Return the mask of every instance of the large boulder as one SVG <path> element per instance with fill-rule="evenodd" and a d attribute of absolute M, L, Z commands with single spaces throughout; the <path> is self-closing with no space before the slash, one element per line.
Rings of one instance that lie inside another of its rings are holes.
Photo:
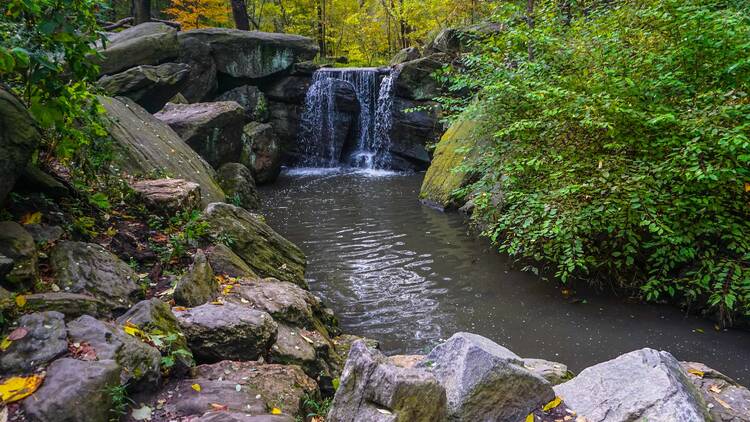
<path fill-rule="evenodd" d="M 312 83 L 312 78 L 308 75 L 303 76 L 294 75 L 275 78 L 261 87 L 268 100 L 292 104 L 300 105 L 304 104 L 307 93 Z"/>
<path fill-rule="evenodd" d="M 98 59 L 100 66 L 100 73 L 105 74 L 115 74 L 139 65 L 155 65 L 166 62 L 177 57 L 179 53 L 179 46 L 176 29 L 162 23 L 150 22 L 134 26 L 118 33 L 110 35 L 105 49 L 98 50 L 104 58 Z"/>
<path fill-rule="evenodd" d="M 132 183 L 131 187 L 140 197 L 143 201 L 146 207 L 152 212 L 170 217 L 180 212 L 191 211 L 200 208 L 201 204 L 201 194 L 200 187 L 197 183 L 181 179 L 156 179 L 154 180 L 143 180 Z"/>
<path fill-rule="evenodd" d="M 238 278 L 256 279 L 258 277 L 252 269 L 236 254 L 227 246 L 223 242 L 210 247 L 205 250 L 205 254 L 215 274 Z"/>
<path fill-rule="evenodd" d="M 456 55 L 469 51 L 473 43 L 487 38 L 499 33 L 504 29 L 503 25 L 492 22 L 484 22 L 462 27 L 444 29 L 437 34 L 435 38 L 425 45 L 425 54 L 444 53 Z"/>
<path fill-rule="evenodd" d="M 400 72 L 396 82 L 395 92 L 397 96 L 419 101 L 424 100 L 433 100 L 441 94 L 443 87 L 433 75 L 437 71 L 450 63 L 451 59 L 447 54 L 439 53 L 403 63 L 399 66 Z"/>
<path fill-rule="evenodd" d="M 6 257 L 10 261 L 9 270 L 5 276 L 0 279 L 1 284 L 12 290 L 22 290 L 30 287 L 36 282 L 39 277 L 37 265 L 38 259 L 37 249 L 32 236 L 19 224 L 14 222 L 6 221 L 0 223 L 0 256 Z"/>
<path fill-rule="evenodd" d="M 71 342 L 80 344 L 87 343 L 94 351 L 96 358 L 100 360 L 114 359 L 122 369 L 121 376 L 121 384 L 126 384 L 135 391 L 150 391 L 157 388 L 161 380 L 161 354 L 159 350 L 133 335 L 126 333 L 123 327 L 100 321 L 88 315 L 84 315 L 68 323 L 68 332 Z"/>
<path fill-rule="evenodd" d="M 250 211 L 259 210 L 261 206 L 260 199 L 255 183 L 252 172 L 244 165 L 239 163 L 226 163 L 217 170 L 217 180 L 225 193 L 229 201 L 235 205 Z"/>
<path fill-rule="evenodd" d="M 278 326 L 277 339 L 270 351 L 269 358 L 271 362 L 289 365 L 299 365 L 305 373 L 318 382 L 322 390 L 333 393 L 335 389 L 332 384 L 334 374 L 342 369 L 342 364 L 335 352 L 332 342 L 326 337 L 317 331 L 296 327 L 280 322 Z"/>
<path fill-rule="evenodd" d="M 273 277 L 281 280 L 288 281 L 303 287 L 307 287 L 304 277 L 306 258 L 303 252 L 295 245 L 277 233 L 256 216 L 241 208 L 226 203 L 212 203 L 204 211 L 203 218 L 209 225 L 212 235 L 219 239 L 225 239 L 232 250 L 239 256 L 259 275 L 265 277 Z"/>
<path fill-rule="evenodd" d="M 281 170 L 281 152 L 279 146 L 279 140 L 273 127 L 269 124 L 251 122 L 243 128 L 242 142 L 243 148 L 240 162 L 250 169 L 256 182 L 260 184 L 270 183 L 276 180 Z"/>
<path fill-rule="evenodd" d="M 211 54 L 211 48 L 208 44 L 196 39 L 187 37 L 178 37 L 180 50 L 178 61 L 189 65 L 190 69 L 187 82 L 181 92 L 183 96 L 188 102 L 193 103 L 207 101 L 211 99 L 218 88 L 217 72 L 215 63 Z"/>
<path fill-rule="evenodd" d="M 22 402 L 22 406 L 28 422 L 109 422 L 113 400 L 110 390 L 120 385 L 120 366 L 113 360 L 86 361 L 67 358 L 63 358 L 55 361 L 49 366 L 43 383 L 40 388 Z"/>
<path fill-rule="evenodd" d="M 426 168 L 430 162 L 430 157 L 426 150 L 425 146 L 438 140 L 442 131 L 442 126 L 439 121 L 439 115 L 436 106 L 432 103 L 415 102 L 401 97 L 394 97 L 391 133 L 391 143 L 389 149 L 394 158 L 401 161 L 395 161 L 396 168 L 405 170 L 414 169 L 420 170 Z"/>
<path fill-rule="evenodd" d="M 268 116 L 267 101 L 265 96 L 258 87 L 250 85 L 242 85 L 225 92 L 216 98 L 215 101 L 233 101 L 242 106 L 245 112 L 246 121 L 266 121 Z"/>
<path fill-rule="evenodd" d="M 421 53 L 417 47 L 408 47 L 399 51 L 391 60 L 389 64 L 391 66 L 393 66 L 418 59 L 421 57 Z"/>
<path fill-rule="evenodd" d="M 98 318 L 109 319 L 112 313 L 112 307 L 103 301 L 87 294 L 61 292 L 51 292 L 26 295 L 26 303 L 23 310 L 33 312 L 44 312 L 51 311 L 58 312 L 64 315 L 66 320 L 74 319 L 82 315 L 86 314 L 94 316 Z"/>
<path fill-rule="evenodd" d="M 467 422 L 481 420 L 516 421 L 523 420 L 528 414 L 554 399 L 555 395 L 551 385 L 543 378 L 525 368 L 522 359 L 507 349 L 481 336 L 468 333 L 456 333 L 444 343 L 435 347 L 417 367 L 428 371 L 436 377 L 447 393 L 448 411 L 450 420 Z"/>
<path fill-rule="evenodd" d="M 435 150 L 433 158 L 423 180 L 420 192 L 420 199 L 430 204 L 444 209 L 457 206 L 453 193 L 471 182 L 471 174 L 460 171 L 452 171 L 457 167 L 463 164 L 472 157 L 476 156 L 476 151 L 466 151 L 469 148 L 478 146 L 472 134 L 478 124 L 473 121 L 458 121 L 452 125 L 442 137 Z"/>
<path fill-rule="evenodd" d="M 706 405 L 701 395 L 687 377 L 679 362 L 669 353 L 646 348 L 622 355 L 614 359 L 585 369 L 573 379 L 555 387 L 555 393 L 563 399 L 568 406 L 591 422 L 623 422 L 637 420 L 647 420 L 651 422 L 684 421 L 701 421 L 710 420 Z"/>
<path fill-rule="evenodd" d="M 176 284 L 174 290 L 174 299 L 176 304 L 184 306 L 193 307 L 204 304 L 217 297 L 220 291 L 220 287 L 214 276 L 214 273 L 203 251 L 199 250 L 194 256 L 192 265 L 187 272 Z"/>
<path fill-rule="evenodd" d="M 270 33 L 219 28 L 208 28 L 186 31 L 179 34 L 180 40 L 195 39 L 210 46 L 217 68 L 218 72 L 237 78 L 248 78 L 255 79 L 267 77 L 291 68 L 294 63 L 314 58 L 318 51 L 317 43 L 312 39 L 302 36 L 278 33 Z"/>
<path fill-rule="evenodd" d="M 36 122 L 21 102 L 13 95 L 0 87 L 0 205 L 4 202 L 7 195 L 13 188 L 17 179 L 22 173 L 34 151 L 40 143 L 41 136 L 36 126 Z"/>
<path fill-rule="evenodd" d="M 203 362 L 217 362 L 223 360 L 254 360 L 266 353 L 276 339 L 277 325 L 268 313 L 232 303 L 220 304 L 209 303 L 191 309 L 176 311 L 176 316 L 187 339 L 189 347 L 198 361 Z"/>
<path fill-rule="evenodd" d="M 245 304 L 252 308 L 261 310 L 270 314 L 275 320 L 287 322 L 295 325 L 315 328 L 317 324 L 316 317 L 322 313 L 322 306 L 319 299 L 311 293 L 292 283 L 279 281 L 274 279 L 265 279 L 263 280 L 241 280 L 232 290 L 227 300 Z"/>
<path fill-rule="evenodd" d="M 284 102 L 269 100 L 269 122 L 273 128 L 279 141 L 279 150 L 285 153 L 292 151 L 297 147 L 298 135 L 300 130 L 302 119 L 302 115 L 304 112 L 304 104 L 289 104 Z"/>
<path fill-rule="evenodd" d="M 124 96 L 130 98 L 151 113 L 157 112 L 172 98 L 179 93 L 185 83 L 190 72 L 190 65 L 179 63 L 165 63 L 157 66 L 146 65 L 138 66 L 117 74 L 103 77 L 98 81 L 98 85 L 108 94 L 114 96 Z"/>
<path fill-rule="evenodd" d="M 104 302 L 114 310 L 125 310 L 134 304 L 134 299 L 142 292 L 136 282 L 138 278 L 137 274 L 123 261 L 97 244 L 67 241 L 61 241 L 49 252 L 50 266 L 55 276 L 57 284 L 68 293 L 83 293 L 91 295 Z"/>
<path fill-rule="evenodd" d="M 124 98 L 117 99 L 106 97 L 100 97 L 101 102 L 106 110 L 107 116 L 111 123 L 110 130 L 116 151 L 115 166 L 132 175 L 146 176 L 156 173 L 167 173 L 170 177 L 183 179 L 200 184 L 202 204 L 224 200 L 225 196 L 214 179 L 215 171 L 167 125 L 154 117 L 130 99 Z"/>
<path fill-rule="evenodd" d="M 710 410 L 711 420 L 718 422 L 750 422 L 750 390 L 723 374 L 701 363 L 693 362 L 680 362 L 689 379 L 702 395 Z"/>
<path fill-rule="evenodd" d="M 354 342 L 340 380 L 340 386 L 335 395 L 327 420 L 334 422 L 430 422 L 447 420 L 446 409 L 446 392 L 431 373 L 421 369 L 398 367 L 390 363 L 386 357 L 376 350 L 368 349 L 362 340 Z"/>
<path fill-rule="evenodd" d="M 17 332 L 24 334 L 21 338 L 11 341 L 10 345 L 0 354 L 0 375 L 31 373 L 36 369 L 65 354 L 68 349 L 67 334 L 63 314 L 56 312 L 41 312 L 23 316 L 18 320 Z"/>
<path fill-rule="evenodd" d="M 244 109 L 234 101 L 187 104 L 177 104 L 169 103 L 160 111 L 153 116 L 167 124 L 180 135 L 182 139 L 212 166 L 216 169 L 224 163 L 236 161 L 242 151 L 242 130 L 244 126 Z"/>

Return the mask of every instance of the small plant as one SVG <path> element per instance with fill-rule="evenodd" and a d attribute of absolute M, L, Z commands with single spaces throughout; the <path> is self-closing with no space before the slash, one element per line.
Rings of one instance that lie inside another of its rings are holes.
<path fill-rule="evenodd" d="M 306 417 L 316 420 L 321 420 L 321 418 L 325 418 L 329 411 L 332 404 L 332 398 L 328 398 L 320 400 L 312 396 L 306 394 L 303 398 L 303 405 L 304 409 L 308 412 Z"/>
<path fill-rule="evenodd" d="M 236 193 L 230 197 L 230 203 L 235 206 L 240 207 L 242 206 L 242 200 L 239 194 L 237 193 Z"/>
<path fill-rule="evenodd" d="M 128 405 L 134 403 L 127 395 L 127 384 L 125 385 L 119 385 L 110 387 L 105 390 L 105 393 L 110 397 L 111 401 L 109 422 L 117 422 L 127 413 Z"/>
<path fill-rule="evenodd" d="M 232 247 L 236 242 L 236 241 L 233 236 L 227 233 L 223 232 L 216 236 L 216 240 L 225 245 L 229 247 Z"/>

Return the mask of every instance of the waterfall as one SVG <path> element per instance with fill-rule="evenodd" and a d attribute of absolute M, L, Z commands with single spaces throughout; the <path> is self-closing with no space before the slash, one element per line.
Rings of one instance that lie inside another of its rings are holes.
<path fill-rule="evenodd" d="M 371 169 L 387 168 L 390 161 L 389 148 L 394 84 L 399 72 L 394 69 L 379 83 L 379 69 L 369 68 L 349 68 L 335 69 L 325 68 L 316 71 L 306 96 L 299 137 L 303 158 L 300 163 L 305 166 L 318 167 L 330 167 L 342 164 Z M 346 134 L 337 134 L 336 123 L 344 118 L 344 114 L 336 108 L 336 81 L 343 81 L 349 84 L 356 95 L 356 99 L 359 104 L 359 113 L 356 122 L 356 139 L 349 143 L 350 156 L 345 158 L 341 157 L 346 141 Z"/>

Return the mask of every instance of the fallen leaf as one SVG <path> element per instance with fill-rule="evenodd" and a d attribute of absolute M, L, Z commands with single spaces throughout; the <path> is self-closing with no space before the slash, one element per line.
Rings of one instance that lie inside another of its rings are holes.
<path fill-rule="evenodd" d="M 211 304 L 216 305 L 224 305 L 224 303 L 223 302 L 216 300 L 218 301 L 214 301 L 210 302 Z"/>
<path fill-rule="evenodd" d="M 279 415 L 283 413 L 282 412 L 280 408 L 275 407 L 271 409 L 271 414 L 275 415 Z"/>
<path fill-rule="evenodd" d="M 68 349 L 72 356 L 74 358 L 85 361 L 93 361 L 97 359 L 96 350 L 87 342 L 82 342 L 80 343 L 74 343 L 69 346 Z"/>
<path fill-rule="evenodd" d="M 525 418 L 525 422 L 534 422 L 534 418 L 535 420 L 533 413 L 530 414 L 526 416 L 528 417 Z"/>
<path fill-rule="evenodd" d="M 687 372 L 691 374 L 695 375 L 701 378 L 705 377 L 704 376 L 704 372 L 693 368 L 689 368 Z"/>
<path fill-rule="evenodd" d="M 28 330 L 26 328 L 22 327 L 18 327 L 10 333 L 7 337 L 8 340 L 15 341 L 19 340 L 23 338 L 28 334 Z"/>
<path fill-rule="evenodd" d="M 0 351 L 4 351 L 8 349 L 12 344 L 12 341 L 7 338 L 9 337 L 5 337 L 0 344 Z"/>
<path fill-rule="evenodd" d="M 215 403 L 210 403 L 210 406 L 213 410 L 218 411 L 224 411 L 228 410 L 228 405 L 226 405 Z"/>
<path fill-rule="evenodd" d="M 136 326 L 130 322 L 128 320 L 123 327 L 124 332 L 132 336 L 139 337 L 143 336 L 145 335 L 142 330 L 141 330 Z"/>
<path fill-rule="evenodd" d="M 138 409 L 133 409 L 131 415 L 132 419 L 139 421 L 146 420 L 151 420 L 152 416 L 152 409 L 145 405 Z"/>
<path fill-rule="evenodd" d="M 41 216 L 42 218 L 41 212 L 36 211 L 38 212 L 29 213 L 25 214 L 21 219 L 21 225 L 37 224 L 41 223 Z"/>
<path fill-rule="evenodd" d="M 728 409 L 732 410 L 732 408 L 729 404 L 722 400 L 716 397 L 713 398 L 721 405 L 725 408 Z"/>
<path fill-rule="evenodd" d="M 19 307 L 24 307 L 27 302 L 26 297 L 23 295 L 17 295 L 15 298 L 16 305 Z"/>
<path fill-rule="evenodd" d="M 198 384 L 196 383 L 191 385 L 191 388 L 196 391 L 199 392 L 201 391 L 201 386 Z"/>
<path fill-rule="evenodd" d="M 542 409 L 545 413 L 546 412 L 560 405 L 561 401 L 562 401 L 560 397 L 559 396 L 554 399 L 545 405 Z"/>
<path fill-rule="evenodd" d="M 392 412 L 386 409 L 377 408 L 377 411 L 383 414 L 390 415 L 392 414 Z"/>
<path fill-rule="evenodd" d="M 110 237 L 114 237 L 118 232 L 118 230 L 113 226 L 111 226 L 107 229 L 106 234 L 106 235 Z"/>
<path fill-rule="evenodd" d="M 696 328 L 698 329 L 694 329 L 694 333 L 695 332 L 703 334 L 705 331 L 701 328 Z"/>
<path fill-rule="evenodd" d="M 715 393 L 718 394 L 722 392 L 721 388 L 714 384 L 712 384 L 709 388 L 710 391 Z"/>
<path fill-rule="evenodd" d="M 20 400 L 34 393 L 41 384 L 44 377 L 37 375 L 33 375 L 28 377 L 12 377 L 5 380 L 0 384 L 0 400 L 6 404 Z"/>
<path fill-rule="evenodd" d="M 187 309 L 186 307 L 182 306 L 175 306 L 171 308 L 173 309 L 171 310 L 176 311 L 180 311 L 178 312 L 186 311 Z"/>

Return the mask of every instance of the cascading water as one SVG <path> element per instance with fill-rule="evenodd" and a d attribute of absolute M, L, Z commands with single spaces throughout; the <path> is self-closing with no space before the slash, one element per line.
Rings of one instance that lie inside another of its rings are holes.
<path fill-rule="evenodd" d="M 324 68 L 314 73 L 312 84 L 306 96 L 305 107 L 302 117 L 299 140 L 304 157 L 301 161 L 301 165 L 313 167 L 333 167 L 342 163 L 357 167 L 372 169 L 386 169 L 391 161 L 389 152 L 392 108 L 393 100 L 393 88 L 399 72 L 394 69 L 379 83 L 379 70 L 371 68 L 356 68 L 332 69 Z M 356 143 L 349 148 L 351 152 L 348 158 L 342 159 L 341 155 L 345 141 L 346 134 L 337 133 L 336 124 L 344 115 L 336 106 L 337 83 L 348 83 L 356 95 L 356 99 L 359 104 L 359 111 L 356 123 Z"/>

